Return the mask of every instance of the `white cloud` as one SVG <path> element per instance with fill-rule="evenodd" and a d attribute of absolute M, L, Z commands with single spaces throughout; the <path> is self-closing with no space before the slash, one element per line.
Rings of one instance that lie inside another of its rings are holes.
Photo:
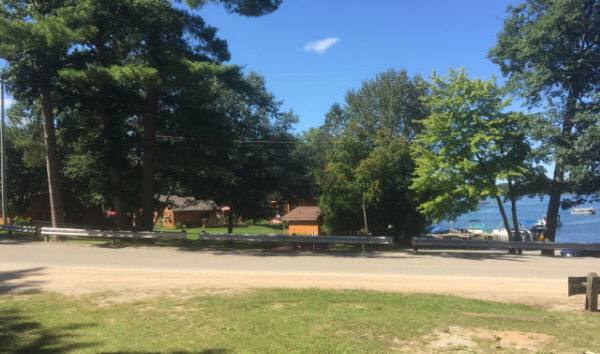
<path fill-rule="evenodd" d="M 321 40 L 309 42 L 304 46 L 304 50 L 308 52 L 315 52 L 320 54 L 324 54 L 327 50 L 335 44 L 340 41 L 340 39 L 336 37 L 329 37 L 331 38 L 326 38 Z"/>

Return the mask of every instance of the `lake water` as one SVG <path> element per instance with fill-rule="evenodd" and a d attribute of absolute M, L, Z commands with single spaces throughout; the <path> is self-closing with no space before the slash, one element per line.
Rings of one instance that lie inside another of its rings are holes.
<path fill-rule="evenodd" d="M 560 211 L 562 226 L 557 228 L 556 242 L 575 242 L 600 243 L 600 214 L 586 215 L 572 215 L 569 210 L 561 210 Z M 445 230 L 451 227 L 460 228 L 465 228 L 469 225 L 469 220 L 479 220 L 484 223 L 487 227 L 497 228 L 499 225 L 503 228 L 501 215 L 497 204 L 493 203 L 486 204 L 482 202 L 479 206 L 479 211 L 469 213 L 463 215 L 453 222 L 442 222 L 438 225 Z M 548 197 L 541 199 L 538 197 L 530 198 L 526 197 L 517 202 L 517 210 L 520 222 L 526 227 L 531 227 L 533 222 L 542 219 L 547 210 Z M 588 203 L 578 207 L 588 207 L 592 206 L 600 213 L 600 203 Z M 509 219 L 513 219 L 510 213 L 510 204 L 505 202 L 504 206 L 508 215 Z"/>

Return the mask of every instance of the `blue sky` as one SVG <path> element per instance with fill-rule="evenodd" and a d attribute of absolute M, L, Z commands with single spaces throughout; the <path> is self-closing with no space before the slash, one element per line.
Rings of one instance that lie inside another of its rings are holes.
<path fill-rule="evenodd" d="M 285 0 L 276 12 L 262 17 L 250 18 L 228 13 L 219 5 L 210 3 L 198 11 L 208 24 L 218 28 L 218 36 L 228 42 L 232 58 L 229 63 L 243 66 L 246 72 L 253 71 L 265 77 L 268 90 L 282 101 L 284 110 L 293 110 L 299 117 L 299 122 L 295 127 L 298 133 L 321 125 L 332 104 L 342 103 L 348 90 L 360 88 L 361 83 L 388 69 L 406 69 L 411 76 L 418 74 L 427 78 L 434 70 L 443 75 L 450 69 L 464 67 L 471 77 L 479 77 L 487 81 L 493 74 L 502 79 L 499 68 L 487 59 L 488 50 L 495 45 L 497 35 L 502 29 L 503 21 L 507 16 L 507 7 L 522 2 L 517 0 L 382 0 L 360 1 L 335 0 Z M 6 106 L 12 102 L 8 95 Z"/>
<path fill-rule="evenodd" d="M 253 71 L 265 76 L 268 90 L 283 102 L 283 110 L 293 110 L 300 118 L 296 127 L 297 133 L 321 125 L 332 103 L 343 103 L 346 92 L 351 89 L 358 89 L 363 82 L 388 69 L 406 69 L 411 76 L 418 74 L 427 78 L 434 70 L 444 75 L 451 68 L 464 67 L 471 77 L 477 77 L 487 80 L 493 75 L 502 78 L 499 68 L 487 59 L 488 50 L 495 45 L 498 32 L 502 29 L 508 6 L 520 4 L 518 0 L 383 0 L 361 1 L 333 0 L 284 0 L 279 9 L 272 14 L 256 18 L 248 18 L 226 13 L 219 5 L 210 4 L 198 11 L 207 23 L 219 29 L 218 36 L 227 41 L 232 57 L 230 63 L 243 66 L 246 72 Z"/>

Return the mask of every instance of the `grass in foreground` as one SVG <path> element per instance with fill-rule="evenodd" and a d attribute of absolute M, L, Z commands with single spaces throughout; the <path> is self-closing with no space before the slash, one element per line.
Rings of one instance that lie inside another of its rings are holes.
<path fill-rule="evenodd" d="M 438 353 L 491 352 L 578 353 L 600 349 L 600 339 L 597 335 L 600 319 L 596 314 L 550 312 L 523 306 L 431 295 L 408 295 L 360 291 L 281 290 L 260 290 L 216 295 L 196 294 L 181 291 L 158 297 L 139 297 L 134 294 L 101 293 L 77 298 L 56 294 L 0 295 L 0 353 L 96 353 L 100 352 L 205 353 L 343 353 L 434 352 Z"/>

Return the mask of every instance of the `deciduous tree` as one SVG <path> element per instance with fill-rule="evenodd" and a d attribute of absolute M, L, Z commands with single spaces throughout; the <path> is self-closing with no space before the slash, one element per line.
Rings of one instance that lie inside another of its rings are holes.
<path fill-rule="evenodd" d="M 493 79 L 485 82 L 479 79 L 470 80 L 464 70 L 451 70 L 447 77 L 432 75 L 431 94 L 425 101 L 430 110 L 429 116 L 421 121 L 424 128 L 418 136 L 417 143 L 413 145 L 413 153 L 416 163 L 415 178 L 412 188 L 424 197 L 420 209 L 428 217 L 436 221 L 455 218 L 464 213 L 475 210 L 480 200 L 490 197 L 497 200 L 503 222 L 507 230 L 512 230 L 501 199 L 504 191 L 496 184 L 500 179 L 507 180 L 511 189 L 515 179 L 523 175 L 527 170 L 524 164 L 527 148 L 523 133 L 519 128 L 519 123 L 523 121 L 521 115 L 503 111 L 510 103 L 503 99 L 500 89 Z M 513 217 L 513 225 L 519 225 L 514 210 Z"/>
<path fill-rule="evenodd" d="M 546 111 L 544 120 L 540 122 L 540 136 L 554 160 L 554 169 L 551 186 L 548 192 L 550 196 L 547 214 L 548 221 L 545 236 L 550 241 L 554 241 L 562 191 L 565 191 L 565 178 L 571 173 L 575 181 L 585 182 L 598 173 L 597 155 L 591 151 L 597 146 L 588 143 L 598 129 L 598 116 L 590 107 L 597 106 L 598 98 L 596 94 L 600 83 L 600 2 L 596 0 L 526 0 L 521 5 L 508 8 L 509 16 L 505 21 L 503 30 L 498 36 L 498 42 L 489 55 L 492 61 L 500 66 L 504 75 L 508 76 L 508 86 L 525 99 L 530 106 L 536 106 Z"/>
<path fill-rule="evenodd" d="M 347 92 L 344 106 L 334 104 L 328 114 L 322 129 L 333 143 L 327 154 L 327 163 L 319 184 L 321 189 L 320 202 L 327 230 L 333 233 L 363 232 L 392 233 L 399 242 L 405 236 L 413 236 L 423 225 L 424 220 L 416 211 L 417 204 L 408 188 L 414 166 L 408 148 L 420 127 L 419 120 L 424 117 L 426 111 L 421 102 L 421 97 L 427 95 L 427 88 L 423 80 L 418 76 L 410 78 L 405 71 L 388 70 L 372 80 L 365 82 L 359 90 Z"/>

